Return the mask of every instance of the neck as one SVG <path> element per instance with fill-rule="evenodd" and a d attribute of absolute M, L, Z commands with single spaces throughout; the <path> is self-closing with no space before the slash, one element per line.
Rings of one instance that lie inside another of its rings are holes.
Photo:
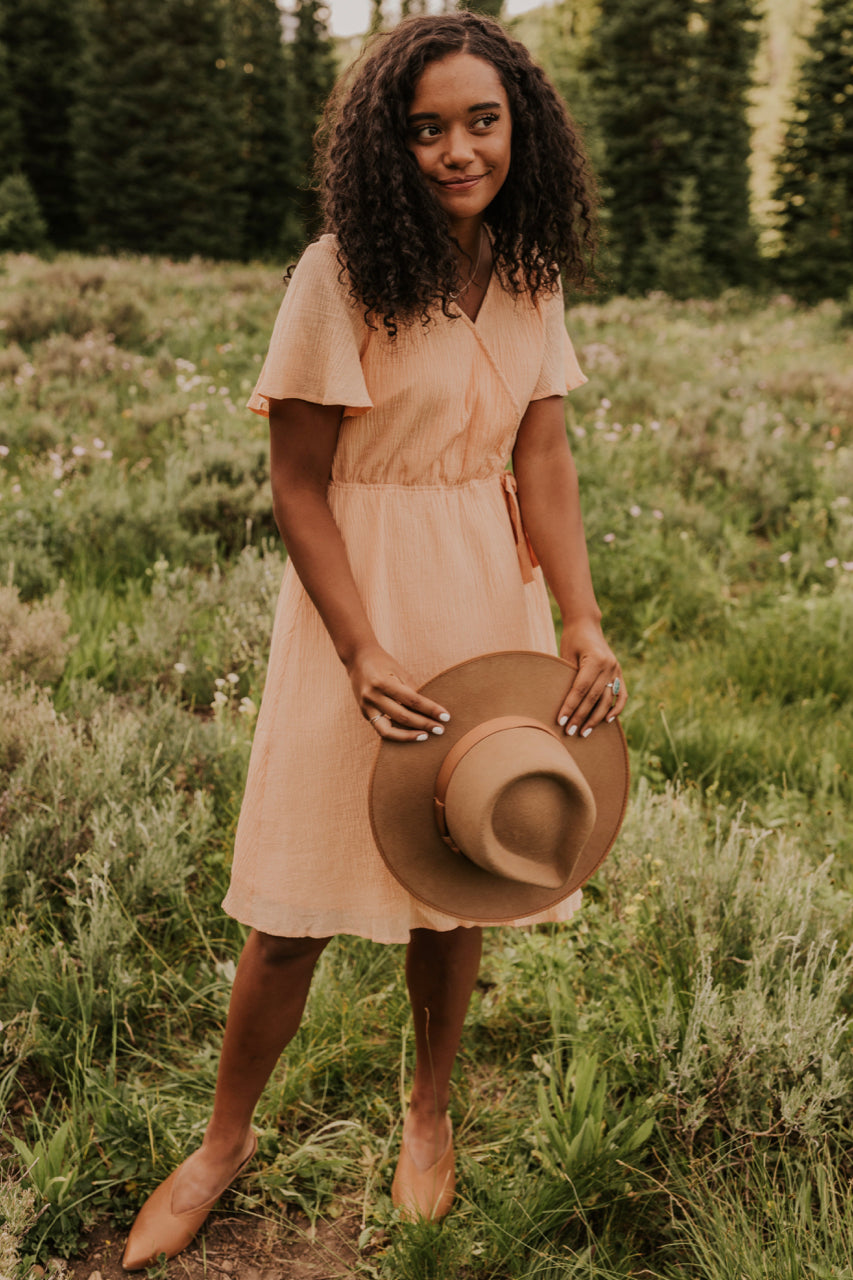
<path fill-rule="evenodd" d="M 478 216 L 469 219 L 451 222 L 450 227 L 450 233 L 460 247 L 463 256 L 460 260 L 460 268 L 464 270 L 470 271 L 471 265 L 476 259 L 481 243 L 481 236 L 483 232 L 483 218 Z"/>

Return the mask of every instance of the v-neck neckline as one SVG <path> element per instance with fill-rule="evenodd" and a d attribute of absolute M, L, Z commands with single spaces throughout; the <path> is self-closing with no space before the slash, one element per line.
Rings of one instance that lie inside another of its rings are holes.
<path fill-rule="evenodd" d="M 492 235 L 487 225 L 483 222 L 482 231 L 488 241 L 491 254 L 490 274 L 478 308 L 474 317 L 470 316 L 457 301 L 456 305 L 460 314 L 464 317 L 472 327 L 476 328 L 491 289 L 496 270 L 494 258 L 494 243 Z"/>
<path fill-rule="evenodd" d="M 476 329 L 492 288 L 493 281 L 496 273 L 494 262 L 492 262 L 488 281 L 478 308 L 473 319 L 457 301 L 456 305 L 459 315 L 466 320 L 471 327 Z"/>

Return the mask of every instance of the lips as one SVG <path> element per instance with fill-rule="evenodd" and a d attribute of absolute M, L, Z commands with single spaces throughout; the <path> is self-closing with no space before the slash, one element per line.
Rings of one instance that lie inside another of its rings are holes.
<path fill-rule="evenodd" d="M 463 179 L 438 180 L 439 185 L 448 190 L 466 190 L 476 185 L 485 175 L 473 175 Z"/>

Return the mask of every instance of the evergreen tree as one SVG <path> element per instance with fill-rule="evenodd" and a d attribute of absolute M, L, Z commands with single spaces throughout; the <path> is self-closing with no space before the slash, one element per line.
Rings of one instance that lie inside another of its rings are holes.
<path fill-rule="evenodd" d="M 784 246 L 779 265 L 779 278 L 784 285 L 809 301 L 828 296 L 843 297 L 853 286 L 853 46 L 853 0 L 822 0 L 802 70 L 793 114 L 779 160 L 779 178 L 776 195 L 781 207 L 780 222 Z"/>
<path fill-rule="evenodd" d="M 753 65 L 758 42 L 757 21 L 753 0 L 694 0 L 701 25 L 694 42 L 694 82 L 692 118 L 690 122 L 692 174 L 695 181 L 696 215 L 702 228 L 699 249 L 711 288 L 755 284 L 758 270 L 757 242 L 750 209 L 750 174 L 751 132 L 747 112 Z"/>
<path fill-rule="evenodd" d="M 18 171 L 0 181 L 0 252 L 40 252 L 48 246 L 47 226 L 32 188 L 24 174 Z"/>
<path fill-rule="evenodd" d="M 0 183 L 7 177 L 20 171 L 22 162 L 22 141 L 20 120 L 16 98 L 12 88 L 6 45 L 0 39 Z"/>
<path fill-rule="evenodd" d="M 322 0 L 297 0 L 295 33 L 288 49 L 292 74 L 292 106 L 294 170 L 298 192 L 297 205 L 304 235 L 315 234 L 318 222 L 318 204 L 312 188 L 314 151 L 314 136 L 324 104 L 334 84 L 337 68 L 334 47 L 327 25 L 327 10 Z"/>
<path fill-rule="evenodd" d="M 589 64 L 596 96 L 598 121 L 604 140 L 601 180 L 608 213 L 609 249 L 614 261 L 614 286 L 628 292 L 643 292 L 657 286 L 656 258 L 674 231 L 687 168 L 690 137 L 686 121 L 689 96 L 689 7 L 681 0 L 601 0 L 600 18 L 590 43 Z"/>
<path fill-rule="evenodd" d="M 503 7 L 503 0 L 462 0 L 459 7 L 465 9 L 483 14 L 496 19 L 500 19 Z"/>
<path fill-rule="evenodd" d="M 287 227 L 297 197 L 294 183 L 289 93 L 289 70 L 283 44 L 281 16 L 276 0 L 229 0 L 229 60 L 236 83 L 240 153 L 240 191 L 245 211 L 240 250 L 245 257 L 260 256 L 282 250 L 288 237 Z"/>
<path fill-rule="evenodd" d="M 181 257 L 196 254 L 225 258 L 239 252 L 242 204 L 238 187 L 241 178 L 235 95 L 226 69 L 224 7 L 216 0 L 83 0 L 86 38 L 75 116 L 76 165 L 81 206 L 92 246 L 160 253 Z"/>
<path fill-rule="evenodd" d="M 10 91 L 19 116 L 21 140 L 21 166 L 32 187 L 48 225 L 50 237 L 58 245 L 69 246 L 79 237 L 71 142 L 71 115 L 80 56 L 80 37 L 75 0 L 1 0 L 2 41 L 7 45 Z M 0 85 L 0 101 L 8 101 Z"/>

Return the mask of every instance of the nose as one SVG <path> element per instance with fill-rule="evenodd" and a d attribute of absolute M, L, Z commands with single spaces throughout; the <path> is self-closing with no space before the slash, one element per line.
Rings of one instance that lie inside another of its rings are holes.
<path fill-rule="evenodd" d="M 472 140 L 467 130 L 463 128 L 457 127 L 450 130 L 446 136 L 443 160 L 448 167 L 455 168 L 462 168 L 473 160 L 474 154 Z"/>

